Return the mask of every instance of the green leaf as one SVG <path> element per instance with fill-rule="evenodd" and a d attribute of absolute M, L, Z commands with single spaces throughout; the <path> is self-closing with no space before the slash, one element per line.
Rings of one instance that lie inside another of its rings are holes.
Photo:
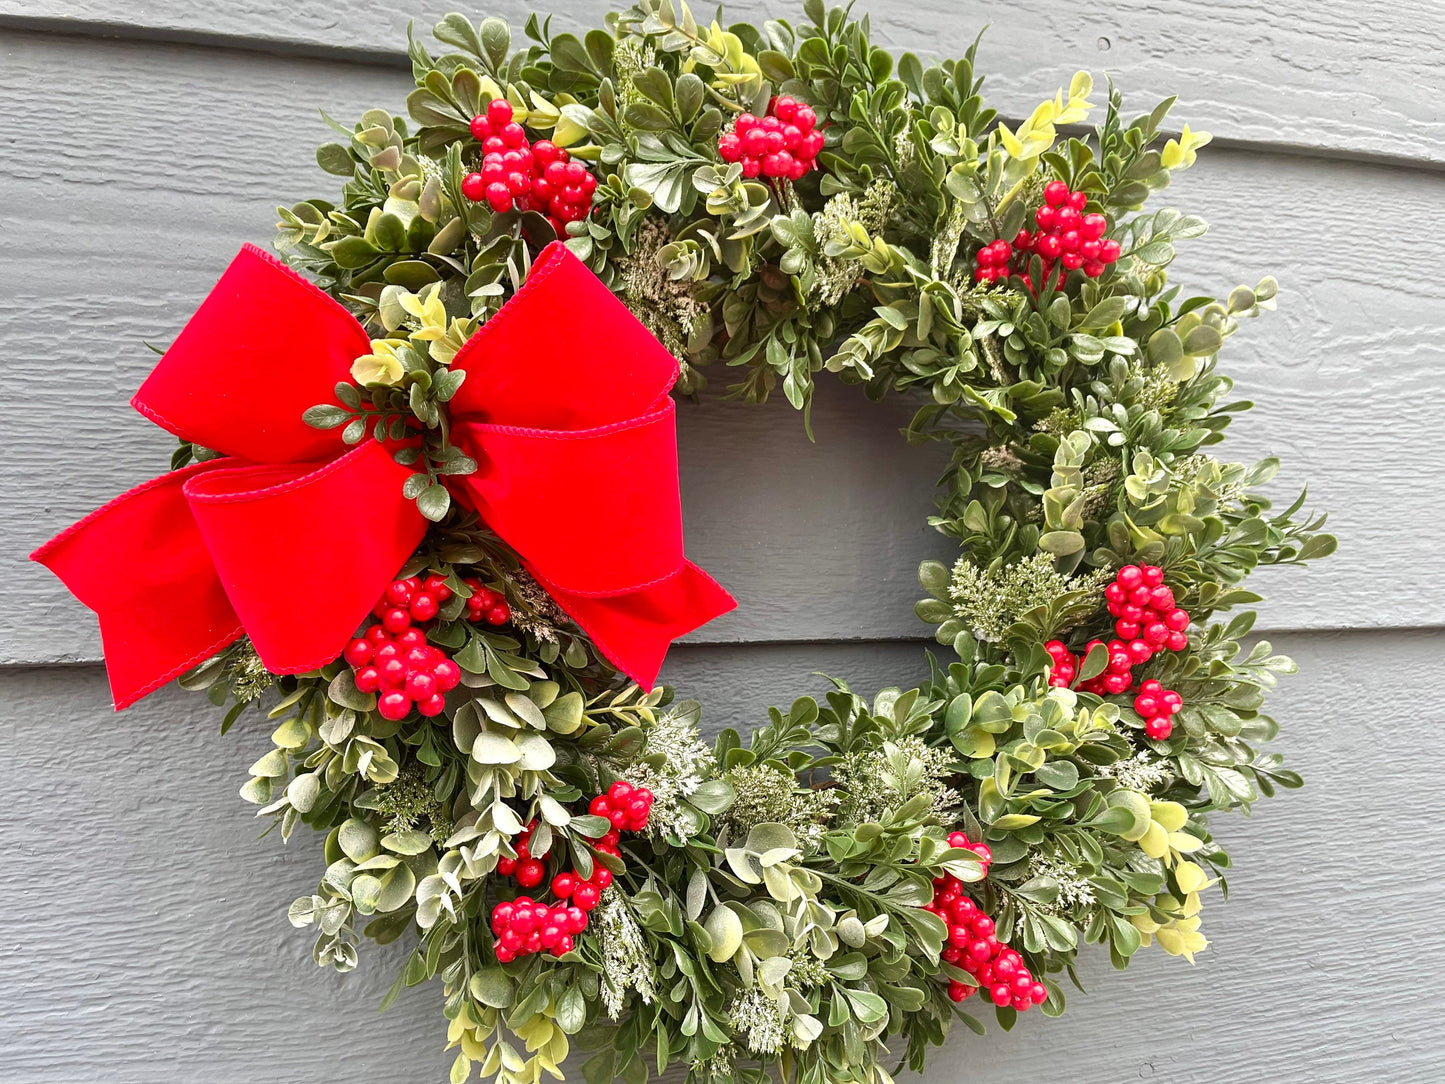
<path fill-rule="evenodd" d="M 356 164 L 347 147 L 338 143 L 327 143 L 317 148 L 316 159 L 321 169 L 330 174 L 348 177 L 353 175 Z"/>
<path fill-rule="evenodd" d="M 1078 767 L 1070 761 L 1062 760 L 1047 762 L 1033 772 L 1036 779 L 1055 790 L 1064 791 L 1069 790 L 1077 784 L 1079 779 Z"/>
<path fill-rule="evenodd" d="M 736 794 L 733 787 L 725 780 L 715 778 L 704 781 L 688 798 L 688 802 L 705 813 L 716 815 L 731 807 L 736 800 Z"/>
<path fill-rule="evenodd" d="M 515 986 L 513 981 L 500 966 L 484 967 L 473 973 L 469 985 L 470 992 L 475 999 L 482 1004 L 494 1008 L 502 1009 L 511 1007 L 515 997 Z"/>
<path fill-rule="evenodd" d="M 349 236 L 327 243 L 325 247 L 339 267 L 349 270 L 356 270 L 367 266 L 379 255 L 378 251 L 369 241 L 359 236 Z"/>
<path fill-rule="evenodd" d="M 1059 530 L 1048 532 L 1039 537 L 1038 544 L 1039 548 L 1056 556 L 1067 556 L 1078 552 L 1083 549 L 1085 545 L 1083 535 L 1076 531 Z"/>
<path fill-rule="evenodd" d="M 426 488 L 416 500 L 418 509 L 424 517 L 433 522 L 437 522 L 444 518 L 450 507 L 451 501 L 449 492 L 443 484 L 433 483 Z"/>
<path fill-rule="evenodd" d="M 352 417 L 351 413 L 343 407 L 331 404 L 318 404 L 307 409 L 302 416 L 302 420 L 311 427 L 324 430 L 334 429 L 348 423 Z"/>
<path fill-rule="evenodd" d="M 1077 677 L 1077 681 L 1087 681 L 1103 673 L 1108 663 L 1108 647 L 1102 643 L 1096 643 L 1088 652 L 1080 665 Z"/>

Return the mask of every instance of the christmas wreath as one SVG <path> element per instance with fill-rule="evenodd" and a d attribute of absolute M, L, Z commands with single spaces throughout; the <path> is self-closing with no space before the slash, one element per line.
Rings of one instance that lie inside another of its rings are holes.
<path fill-rule="evenodd" d="M 351 970 L 361 937 L 410 945 L 395 990 L 440 978 L 457 1082 L 475 1073 L 531 1084 L 580 1049 L 593 1084 L 688 1064 L 690 1080 L 889 1081 L 894 1061 L 916 1069 L 972 1004 L 990 1004 L 1004 1028 L 1029 1008 L 1060 1014 L 1082 943 L 1102 944 L 1120 969 L 1147 944 L 1190 959 L 1204 948 L 1200 901 L 1230 864 L 1207 819 L 1300 782 L 1259 746 L 1276 734 L 1263 694 L 1292 664 L 1249 636 L 1256 566 L 1304 562 L 1335 547 L 1297 499 L 1280 512 L 1260 492 L 1278 465 L 1226 463 L 1210 453 L 1239 409 L 1214 359 L 1240 318 L 1273 307 L 1274 282 L 1187 298 L 1166 277 L 1177 243 L 1205 232 L 1199 218 L 1141 207 L 1209 140 L 1202 132 L 1163 133 L 1169 101 L 1132 121 L 1082 73 L 1023 120 L 1007 124 L 984 104 L 974 53 L 931 65 L 872 46 L 867 19 L 807 0 L 802 24 L 704 25 L 678 0 L 642 0 L 579 38 L 532 17 L 519 49 L 502 21 L 449 15 L 434 28 L 439 54 L 413 38 L 407 118 L 372 109 L 316 155 L 343 193 L 280 209 L 278 259 L 245 248 L 158 364 L 133 405 L 181 439 L 170 471 L 89 516 L 35 554 L 99 615 L 118 708 L 175 679 L 227 709 L 222 733 L 251 708 L 277 724 L 241 793 L 287 838 L 302 823 L 324 835 L 324 874 L 288 917 L 317 931 L 316 962 Z M 818 373 L 920 403 L 905 437 L 952 450 L 931 525 L 959 544 L 956 564 L 924 563 L 917 612 L 941 645 L 926 685 L 861 698 L 840 681 L 822 704 L 804 696 L 751 733 L 699 738 L 700 707 L 653 685 L 669 641 L 732 606 L 726 592 L 683 556 L 671 390 L 693 397 L 718 367 L 751 402 L 781 391 L 805 419 Z"/>

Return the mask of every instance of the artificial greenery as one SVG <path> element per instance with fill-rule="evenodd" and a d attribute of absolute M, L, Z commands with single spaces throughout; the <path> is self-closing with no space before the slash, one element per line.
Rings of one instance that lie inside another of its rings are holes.
<path fill-rule="evenodd" d="M 1211 453 L 1240 409 L 1214 359 L 1239 320 L 1274 305 L 1271 280 L 1215 298 L 1185 298 L 1166 276 L 1178 245 L 1206 229 L 1196 217 L 1143 207 L 1209 139 L 1201 133 L 1164 134 L 1169 101 L 1129 122 L 1112 87 L 1100 102 L 1083 72 L 1020 123 L 1006 122 L 984 104 L 974 48 L 938 64 L 873 46 L 867 19 L 808 0 L 800 24 L 703 24 L 677 0 L 642 0 L 579 38 L 532 17 L 519 45 L 500 20 L 449 15 L 433 29 L 441 51 L 410 41 L 416 85 L 403 116 L 372 109 L 317 153 L 322 168 L 345 179 L 339 203 L 315 198 L 281 210 L 279 252 L 352 309 L 376 337 L 350 384 L 308 418 L 358 441 L 418 422 L 427 434 L 410 494 L 436 524 L 405 574 L 434 570 L 458 592 L 429 635 L 465 673 L 443 717 L 386 722 L 340 660 L 313 674 L 271 678 L 243 642 L 182 679 L 237 715 L 255 703 L 278 724 L 243 793 L 288 836 L 300 822 L 325 834 L 325 876 L 289 917 L 317 930 L 316 961 L 349 970 L 362 936 L 411 946 L 396 988 L 441 979 L 457 1082 L 475 1074 L 531 1084 L 581 1050 L 587 1080 L 640 1082 L 680 1061 L 693 1081 L 886 1081 L 900 1063 L 916 1069 L 956 1021 L 983 1026 L 946 996 L 947 981 L 973 981 L 941 958 L 945 924 L 923 908 L 943 871 L 959 877 L 1048 989 L 1045 1015 L 1061 1013 L 1082 945 L 1101 944 L 1121 969 L 1147 943 L 1190 958 L 1203 948 L 1199 898 L 1230 866 L 1208 818 L 1300 782 L 1259 746 L 1276 734 L 1263 695 L 1293 665 L 1250 634 L 1248 575 L 1260 564 L 1302 563 L 1334 549 L 1298 499 L 1279 512 L 1261 492 L 1278 465 L 1224 463 Z M 723 372 L 734 394 L 759 402 L 778 389 L 805 414 L 819 373 L 919 404 L 907 439 L 944 442 L 952 453 L 932 525 L 959 544 L 957 565 L 925 564 L 918 612 L 942 645 L 925 686 L 861 698 L 841 683 L 821 704 L 804 696 L 752 734 L 698 738 L 699 706 L 626 685 L 485 528 L 448 503 L 442 475 L 475 469 L 445 441 L 451 355 L 517 288 L 553 229 L 544 217 L 467 200 L 460 185 L 481 155 L 467 122 L 501 96 L 533 135 L 563 145 L 599 179 L 591 213 L 564 240 L 683 362 L 683 395 Z M 1046 640 L 1111 636 L 1100 587 L 1124 563 L 1157 564 L 1193 621 L 1187 650 L 1160 656 L 1148 668 L 1186 702 L 1169 739 L 1149 740 L 1129 698 L 1050 687 Z M 547 850 L 585 875 L 600 861 L 617 879 L 572 952 L 497 963 L 486 916 L 515 889 L 493 872 L 531 821 L 533 854 Z M 1043 284 L 1038 265 L 1001 283 L 973 283 L 974 253 L 1024 227 L 1053 179 L 1086 193 L 1123 253 L 1106 274 Z M 762 113 L 777 92 L 809 102 L 827 136 L 818 169 L 799 181 L 748 179 L 717 155 L 718 136 L 744 111 Z M 608 827 L 584 805 L 618 778 L 651 788 L 657 800 L 647 834 L 624 841 L 621 860 L 589 846 Z M 470 575 L 507 596 L 510 627 L 483 631 L 460 618 Z M 956 827 L 993 849 L 990 870 L 945 838 Z"/>

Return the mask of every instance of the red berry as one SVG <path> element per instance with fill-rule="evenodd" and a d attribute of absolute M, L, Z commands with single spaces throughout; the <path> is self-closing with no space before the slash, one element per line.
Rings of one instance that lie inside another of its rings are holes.
<path fill-rule="evenodd" d="M 578 883 L 578 879 L 573 873 L 563 872 L 554 877 L 551 884 L 552 893 L 560 898 L 565 898 L 571 895 Z"/>
<path fill-rule="evenodd" d="M 416 594 L 411 601 L 409 611 L 412 618 L 421 622 L 429 621 L 437 615 L 439 608 L 437 598 L 428 592 L 423 591 Z"/>
<path fill-rule="evenodd" d="M 457 687 L 460 682 L 461 670 L 452 660 L 445 658 L 435 664 L 432 671 L 439 692 L 446 692 Z"/>
<path fill-rule="evenodd" d="M 469 125 L 472 136 L 480 143 L 493 134 L 492 128 L 485 114 L 478 114 L 472 117 Z"/>
<path fill-rule="evenodd" d="M 445 697 L 438 692 L 417 704 L 417 709 L 422 716 L 430 718 L 441 714 L 445 708 L 446 704 Z"/>
<path fill-rule="evenodd" d="M 413 671 L 406 678 L 405 690 L 408 696 L 417 701 L 429 700 L 437 692 L 437 684 L 435 679 L 430 673 Z"/>
<path fill-rule="evenodd" d="M 1156 717 L 1146 721 L 1145 727 L 1146 735 L 1151 739 L 1160 741 L 1168 739 L 1172 733 L 1173 723 L 1167 717 Z"/>
<path fill-rule="evenodd" d="M 381 695 L 378 702 L 378 710 L 385 720 L 396 721 L 403 719 L 410 712 L 412 704 L 411 700 L 403 691 L 389 691 Z"/>
<path fill-rule="evenodd" d="M 361 667 L 371 661 L 374 645 L 366 639 L 359 638 L 351 641 L 343 652 L 343 657 L 348 664 L 354 668 Z"/>
<path fill-rule="evenodd" d="M 1059 207 L 1068 201 L 1070 192 L 1066 183 L 1060 180 L 1053 180 L 1044 188 L 1044 197 L 1048 205 L 1052 207 Z"/>
<path fill-rule="evenodd" d="M 496 603 L 485 612 L 485 619 L 490 625 L 499 626 L 505 624 L 510 620 L 511 612 L 507 603 L 504 601 Z"/>
<path fill-rule="evenodd" d="M 530 858 L 519 863 L 516 870 L 516 879 L 519 885 L 525 888 L 531 888 L 540 884 L 545 876 L 545 868 L 542 862 L 535 858 Z"/>
<path fill-rule="evenodd" d="M 520 897 L 515 911 L 510 929 L 516 933 L 524 936 L 528 935 L 536 929 L 538 922 L 538 916 L 532 908 L 530 899 L 526 897 Z"/>
<path fill-rule="evenodd" d="M 990 989 L 990 995 L 996 1005 L 1006 1005 L 1010 1001 L 1011 995 L 1011 991 L 1009 985 L 1005 983 L 1001 983 L 994 986 Z"/>
<path fill-rule="evenodd" d="M 619 780 L 610 785 L 607 792 L 607 798 L 617 801 L 624 801 L 630 798 L 633 794 L 635 788 L 629 783 L 625 781 Z"/>
<path fill-rule="evenodd" d="M 1115 262 L 1119 259 L 1121 253 L 1121 249 L 1118 242 L 1111 239 L 1103 241 L 1101 248 L 1100 258 L 1102 262 L 1109 264 Z"/>
<path fill-rule="evenodd" d="M 504 98 L 497 98 L 490 101 L 487 105 L 487 119 L 492 126 L 500 129 L 507 125 L 513 120 L 514 110 L 509 101 Z"/>
<path fill-rule="evenodd" d="M 511 208 L 512 200 L 512 194 L 507 184 L 502 182 L 493 182 L 486 187 L 486 198 L 495 213 L 504 213 Z"/>
<path fill-rule="evenodd" d="M 600 900 L 601 891 L 598 886 L 590 882 L 582 882 L 575 889 L 572 897 L 576 906 L 586 913 L 595 908 Z"/>
<path fill-rule="evenodd" d="M 1188 645 L 1188 637 L 1183 631 L 1172 631 L 1164 644 L 1169 650 L 1176 651 L 1181 651 L 1186 649 Z"/>
<path fill-rule="evenodd" d="M 593 798 L 589 804 L 589 812 L 593 815 L 605 817 L 610 814 L 612 807 L 606 796 L 600 795 Z"/>
<path fill-rule="evenodd" d="M 358 691 L 365 693 L 377 692 L 381 685 L 379 670 L 374 666 L 364 666 L 356 672 L 354 679 Z"/>
<path fill-rule="evenodd" d="M 1134 710 L 1143 717 L 1148 718 L 1159 714 L 1159 701 L 1152 695 L 1142 693 L 1134 700 Z"/>
<path fill-rule="evenodd" d="M 1138 566 L 1132 565 L 1125 565 L 1116 572 L 1116 582 L 1126 590 L 1130 591 L 1144 584 L 1144 575 Z"/>
<path fill-rule="evenodd" d="M 1167 641 L 1170 635 L 1170 629 L 1162 622 L 1155 621 L 1149 624 L 1143 630 L 1143 640 L 1154 647 L 1160 647 Z"/>
<path fill-rule="evenodd" d="M 740 161 L 742 155 L 742 145 L 738 136 L 734 133 L 724 133 L 719 136 L 718 150 L 719 155 L 724 162 L 732 163 Z"/>
<path fill-rule="evenodd" d="M 462 180 L 461 189 L 465 198 L 473 202 L 481 202 L 485 197 L 487 184 L 487 180 L 482 173 L 474 172 L 466 175 Z"/>
<path fill-rule="evenodd" d="M 382 620 L 383 627 L 393 635 L 398 634 L 410 627 L 411 617 L 407 610 L 399 608 L 394 608 L 387 611 Z"/>

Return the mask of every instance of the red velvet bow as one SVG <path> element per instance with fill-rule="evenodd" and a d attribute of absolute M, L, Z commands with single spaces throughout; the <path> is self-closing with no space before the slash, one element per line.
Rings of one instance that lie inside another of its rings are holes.
<path fill-rule="evenodd" d="M 123 494 L 33 553 L 98 615 L 116 708 L 126 707 L 246 634 L 269 671 L 306 672 L 334 660 L 424 534 L 427 523 L 401 490 L 411 471 L 373 439 L 349 451 L 336 430 L 317 431 L 300 420 L 308 406 L 333 400 L 335 383 L 349 379 L 352 360 L 370 350 L 366 331 L 342 305 L 270 256 L 249 245 L 242 250 L 133 399 L 134 408 L 176 435 L 227 456 L 163 475 Z M 451 365 L 468 376 L 449 405 L 453 442 L 480 464 L 475 475 L 452 477 L 454 493 L 519 553 L 529 571 L 623 672 L 650 689 L 671 640 L 736 606 L 729 594 L 683 555 L 672 388 L 678 364 L 601 282 L 559 243 L 545 248 L 520 291 L 468 341 Z"/>

